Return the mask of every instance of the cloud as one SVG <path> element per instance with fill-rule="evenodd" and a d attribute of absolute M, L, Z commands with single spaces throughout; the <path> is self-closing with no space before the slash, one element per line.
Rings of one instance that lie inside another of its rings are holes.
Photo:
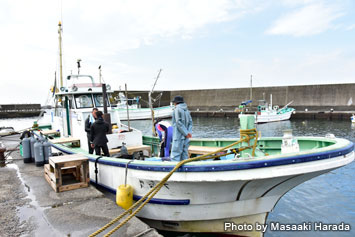
<path fill-rule="evenodd" d="M 299 37 L 300 36 L 316 35 L 334 27 L 333 21 L 345 14 L 338 7 L 334 5 L 330 5 L 326 6 L 320 3 L 312 3 L 301 8 L 285 15 L 276 20 L 271 28 L 266 31 L 267 34 L 278 35 L 290 35 Z"/>
<path fill-rule="evenodd" d="M 233 78 L 244 78 L 245 80 L 241 81 L 241 86 L 248 86 L 248 77 L 253 73 L 253 85 L 255 82 L 255 86 L 272 86 L 295 85 L 320 84 L 345 83 L 350 83 L 354 81 L 355 69 L 355 57 L 347 52 L 338 49 L 323 53 L 311 52 L 307 54 L 294 54 L 293 57 L 283 56 L 272 57 L 263 59 L 243 58 L 237 58 L 233 59 L 235 66 L 235 72 L 229 72 L 230 76 L 234 74 Z M 220 83 L 225 84 L 225 82 L 221 82 Z"/>
<path fill-rule="evenodd" d="M 351 25 L 346 27 L 346 30 L 350 31 L 355 29 L 355 24 L 353 24 Z"/>

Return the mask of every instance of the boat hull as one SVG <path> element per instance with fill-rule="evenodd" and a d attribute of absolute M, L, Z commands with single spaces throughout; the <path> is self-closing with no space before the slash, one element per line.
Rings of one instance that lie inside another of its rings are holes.
<path fill-rule="evenodd" d="M 129 119 L 132 120 L 136 120 L 151 119 L 152 115 L 151 114 L 151 110 L 148 108 L 139 108 L 135 109 L 129 109 Z M 173 107 L 169 106 L 163 106 L 165 107 L 154 108 L 154 117 L 157 118 L 168 118 L 172 116 Z M 113 109 L 118 111 L 120 120 L 128 120 L 127 111 L 125 108 L 114 108 L 116 109 Z"/>
<path fill-rule="evenodd" d="M 230 219 L 237 223 L 244 223 L 247 219 L 254 223 L 263 224 L 265 220 L 259 220 L 272 210 L 283 195 L 296 186 L 308 180 L 337 168 L 344 166 L 354 160 L 354 152 L 350 151 L 328 159 L 262 168 L 256 168 L 237 170 L 222 171 L 198 172 L 179 172 L 175 173 L 152 200 L 136 215 L 145 219 L 156 228 L 170 231 L 199 232 L 222 232 L 224 220 Z M 146 171 L 141 165 L 128 169 L 127 181 L 134 189 L 134 200 L 140 199 L 166 175 L 169 167 L 162 167 L 146 166 Z M 117 187 L 124 182 L 125 174 L 125 169 L 123 165 L 114 166 L 111 160 L 98 164 L 98 176 L 97 183 L 114 193 Z M 90 177 L 94 177 L 95 171 L 93 159 L 90 165 Z M 214 170 L 218 170 L 217 165 Z M 92 182 L 97 182 L 93 178 Z M 210 225 L 202 223 L 210 223 Z"/>
<path fill-rule="evenodd" d="M 255 123 L 262 123 L 273 122 L 280 121 L 289 120 L 293 112 L 294 111 L 290 111 L 282 114 L 272 113 L 263 115 L 256 115 L 255 118 Z"/>
<path fill-rule="evenodd" d="M 267 214 L 272 210 L 283 195 L 296 186 L 310 179 L 351 163 L 354 159 L 354 144 L 344 139 L 312 138 L 298 138 L 302 148 L 306 147 L 305 142 L 309 140 L 312 147 L 323 144 L 330 143 L 322 148 L 316 148 L 288 154 L 272 154 L 268 156 L 215 161 L 201 161 L 188 163 L 176 171 L 153 198 L 145 205 L 137 215 L 158 229 L 173 231 L 194 232 L 230 232 L 224 229 L 224 222 L 228 220 L 235 223 L 254 223 L 264 224 Z M 123 184 L 127 177 L 127 183 L 134 188 L 134 200 L 138 200 L 162 180 L 177 163 L 176 162 L 146 161 L 135 160 L 128 164 L 130 160 L 124 159 L 104 157 L 99 159 L 95 156 L 86 154 L 89 158 L 90 178 L 92 182 L 105 188 L 114 194 L 118 186 Z M 281 143 L 281 138 L 262 138 L 258 142 L 263 145 Z M 70 153 L 77 153 L 83 151 L 57 146 L 62 151 Z M 257 236 L 261 232 L 255 230 L 253 235 Z M 271 152 L 272 146 L 268 145 Z M 243 235 L 243 231 L 237 233 Z"/>
<path fill-rule="evenodd" d="M 263 232 L 257 229 L 255 223 L 259 223 L 261 226 L 266 220 L 269 213 L 263 213 L 259 214 L 230 218 L 226 218 L 214 220 L 192 221 L 179 221 L 175 222 L 167 221 L 162 220 L 162 221 L 140 218 L 142 220 L 147 224 L 152 227 L 160 230 L 178 232 L 194 232 L 201 233 L 199 232 L 210 233 L 222 233 L 227 234 L 227 233 L 240 236 L 251 236 L 256 237 L 263 236 Z M 248 228 L 243 224 L 248 223 Z M 249 226 L 252 230 L 248 230 Z"/>

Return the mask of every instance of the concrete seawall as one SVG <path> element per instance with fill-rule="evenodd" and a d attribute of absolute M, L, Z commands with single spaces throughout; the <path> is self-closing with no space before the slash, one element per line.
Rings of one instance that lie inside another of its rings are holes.
<path fill-rule="evenodd" d="M 298 86 L 263 87 L 245 88 L 211 89 L 189 90 L 163 91 L 163 95 L 160 102 L 160 106 L 168 105 L 174 96 L 179 95 L 183 96 L 193 116 L 210 117 L 235 117 L 239 114 L 234 112 L 235 108 L 243 101 L 249 100 L 252 93 L 253 103 L 247 107 L 249 111 L 255 111 L 259 100 L 266 99 L 269 103 L 271 93 L 273 98 L 273 104 L 281 107 L 287 104 L 288 102 L 293 101 L 292 106 L 297 112 L 291 118 L 308 119 L 326 119 L 330 120 L 335 119 L 345 120 L 349 119 L 352 113 L 355 113 L 355 83 L 347 84 L 304 85 Z M 129 91 L 130 96 L 142 96 L 142 101 L 147 101 L 148 91 Z M 142 107 L 147 107 L 143 103 Z M 159 105 L 155 104 L 155 107 Z"/>
<path fill-rule="evenodd" d="M 0 118 L 9 118 L 28 117 L 37 116 L 40 114 L 41 110 L 41 105 L 39 104 L 4 104 L 0 105 Z"/>
<path fill-rule="evenodd" d="M 266 87 L 258 87 L 252 88 L 252 106 L 257 106 L 257 101 L 263 99 L 270 100 L 270 94 L 272 94 L 273 102 L 274 105 L 284 106 L 289 102 L 293 100 L 292 107 L 299 111 L 307 109 L 309 111 L 328 111 L 332 109 L 335 111 L 355 111 L 355 83 L 349 84 L 312 85 L 296 86 Z M 250 88 L 233 88 L 229 89 L 217 89 L 195 90 L 190 90 L 170 91 L 170 99 L 177 95 L 182 95 L 191 110 L 210 111 L 217 111 L 221 109 L 229 111 L 233 110 L 243 101 L 250 99 Z"/>

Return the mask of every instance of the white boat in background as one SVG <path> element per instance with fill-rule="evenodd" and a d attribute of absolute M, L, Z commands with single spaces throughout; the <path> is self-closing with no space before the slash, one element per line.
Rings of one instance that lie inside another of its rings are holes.
<path fill-rule="evenodd" d="M 269 104 L 264 100 L 259 101 L 259 104 L 257 108 L 257 112 L 255 114 L 255 123 L 263 123 L 281 121 L 290 119 L 291 115 L 296 112 L 294 108 L 287 107 L 294 101 L 289 102 L 288 104 L 281 108 L 280 109 L 278 105 L 273 106 L 272 103 L 272 95 L 270 95 L 270 104 Z"/>
<path fill-rule="evenodd" d="M 147 108 L 131 108 L 131 106 L 128 110 L 129 110 L 129 119 L 132 120 L 138 120 L 151 119 L 152 117 L 151 113 L 151 109 Z M 172 106 L 164 106 L 162 107 L 154 108 L 154 118 L 168 118 L 172 116 L 172 112 L 173 108 Z M 118 111 L 121 120 L 128 120 L 127 114 L 127 109 L 123 108 L 113 108 L 114 111 Z"/>
<path fill-rule="evenodd" d="M 0 136 L 5 136 L 9 135 L 14 134 L 16 133 L 13 127 L 0 127 Z"/>
<path fill-rule="evenodd" d="M 118 111 L 120 119 L 121 120 L 128 120 L 128 116 L 131 121 L 132 120 L 152 119 L 152 109 L 153 109 L 154 113 L 154 118 L 168 118 L 172 116 L 173 109 L 173 105 L 165 106 L 158 107 L 154 108 L 142 108 L 140 103 L 140 99 L 141 98 L 137 97 L 131 99 L 127 99 L 123 92 L 119 92 L 118 96 L 113 99 L 112 109 L 115 111 Z M 151 93 L 148 93 L 148 96 L 151 96 Z M 127 113 L 127 109 L 129 110 L 129 115 Z M 127 108 L 127 103 L 128 103 L 128 107 Z"/>

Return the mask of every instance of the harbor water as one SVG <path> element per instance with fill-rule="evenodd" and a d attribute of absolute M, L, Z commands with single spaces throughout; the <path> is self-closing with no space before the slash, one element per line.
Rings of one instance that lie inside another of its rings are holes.
<path fill-rule="evenodd" d="M 308 181 L 294 188 L 282 197 L 274 209 L 269 215 L 267 221 L 268 226 L 265 236 L 307 236 L 355 236 L 355 161 L 347 166 L 337 169 Z M 294 136 L 324 136 L 329 133 L 333 134 L 337 137 L 345 138 L 355 143 L 355 126 L 349 121 L 303 120 L 288 121 L 269 123 L 257 125 L 257 129 L 261 132 L 261 136 L 265 137 L 274 136 L 282 136 L 285 129 L 292 129 Z M 239 137 L 239 122 L 237 118 L 200 118 L 193 118 L 193 137 L 216 138 L 235 138 Z M 0 119 L 0 126 L 11 126 L 18 130 L 30 127 L 37 118 L 8 119 Z M 290 224 L 295 224 L 299 225 L 305 223 L 311 226 L 310 230 L 298 231 L 284 231 L 270 230 L 271 223 Z M 321 225 L 318 223 L 325 224 L 348 224 L 352 227 L 350 231 L 325 231 L 315 230 L 314 225 Z M 145 135 L 151 135 L 151 121 L 148 120 L 130 121 L 131 126 L 141 130 Z M 168 233 L 169 236 L 206 236 L 208 235 L 190 234 L 178 234 Z"/>

